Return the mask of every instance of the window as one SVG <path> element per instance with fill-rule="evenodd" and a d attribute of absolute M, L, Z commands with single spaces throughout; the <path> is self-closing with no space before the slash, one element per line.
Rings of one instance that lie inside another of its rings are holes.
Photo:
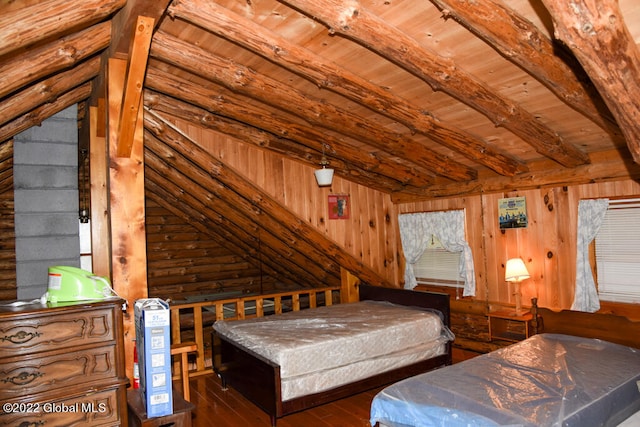
<path fill-rule="evenodd" d="M 595 238 L 595 252 L 597 285 L 599 298 L 604 301 L 631 303 L 640 303 L 640 198 L 610 201 L 602 225 Z"/>
<path fill-rule="evenodd" d="M 474 296 L 476 287 L 474 266 L 471 250 L 465 238 L 465 210 L 453 210 L 451 211 L 440 211 L 402 214 L 398 217 L 402 247 L 405 258 L 405 288 L 412 289 L 417 285 L 414 267 L 432 241 L 432 235 L 437 235 L 443 246 L 455 253 L 462 253 L 458 270 L 464 284 L 463 288 L 463 296 Z"/>
<path fill-rule="evenodd" d="M 450 252 L 444 249 L 441 243 L 435 235 L 431 235 L 429 243 L 427 247 L 414 267 L 414 271 L 417 283 L 422 284 L 440 286 L 462 287 L 464 284 L 464 279 L 460 277 L 459 267 L 461 252 Z"/>

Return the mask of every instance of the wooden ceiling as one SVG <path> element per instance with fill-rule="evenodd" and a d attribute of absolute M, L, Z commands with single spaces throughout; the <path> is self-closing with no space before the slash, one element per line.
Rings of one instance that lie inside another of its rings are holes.
<path fill-rule="evenodd" d="M 137 15 L 149 16 L 156 22 L 145 81 L 145 106 L 195 121 L 208 120 L 207 125 L 306 163 L 317 164 L 324 148 L 337 175 L 401 198 L 436 197 L 560 182 L 607 179 L 616 171 L 598 169 L 599 154 L 610 162 L 613 152 L 620 166 L 640 157 L 637 126 L 638 46 L 640 39 L 640 5 L 631 0 L 581 1 L 565 11 L 553 1 L 470 2 L 461 0 L 403 1 L 291 0 L 287 1 L 187 0 L 166 3 L 155 1 L 87 1 L 79 3 L 51 0 L 4 3 L 0 26 L 0 140 L 9 140 L 15 133 L 74 103 L 88 99 L 104 67 L 104 56 L 127 52 Z M 561 43 L 552 38 L 553 30 L 564 37 Z M 571 27 L 582 26 L 572 35 Z"/>
<path fill-rule="evenodd" d="M 324 150 L 338 176 L 391 195 L 394 202 L 640 177 L 640 3 L 636 0 L 481 0 L 281 0 L 83 0 L 18 0 L 0 2 L 0 141 L 10 141 L 15 134 L 76 103 L 93 104 L 102 96 L 107 57 L 128 55 L 139 15 L 153 18 L 154 25 L 143 90 L 148 143 L 162 151 L 163 140 L 152 117 L 180 118 L 230 135 L 305 164 L 317 166 Z M 160 174 L 149 174 L 147 191 L 165 200 L 167 185 Z"/>
<path fill-rule="evenodd" d="M 579 0 L 572 9 L 554 0 L 471 1 L 463 0 L 351 0 L 252 0 L 100 1 L 24 0 L 2 4 L 0 43 L 0 137 L 2 141 L 71 104 L 95 96 L 105 65 L 105 55 L 127 54 L 138 15 L 149 16 L 155 23 L 144 87 L 146 108 L 198 122 L 308 164 L 318 165 L 323 147 L 337 175 L 393 195 L 397 200 L 438 197 L 551 184 L 616 178 L 640 159 L 638 121 L 640 17 L 640 3 L 629 0 Z"/>

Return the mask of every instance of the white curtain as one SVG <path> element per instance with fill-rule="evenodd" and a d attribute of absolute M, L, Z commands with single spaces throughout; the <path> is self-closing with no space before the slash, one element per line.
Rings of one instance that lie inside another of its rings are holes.
<path fill-rule="evenodd" d="M 399 225 L 402 245 L 405 256 L 405 288 L 410 289 L 414 288 L 417 284 L 414 272 L 414 265 L 420 258 L 427 247 L 432 234 L 436 236 L 446 250 L 452 252 L 461 252 L 459 270 L 460 278 L 464 280 L 463 296 L 474 296 L 476 287 L 474 265 L 470 247 L 466 241 L 464 232 L 465 216 L 464 210 L 457 210 L 453 211 L 445 211 L 405 214 L 399 215 Z"/>
<path fill-rule="evenodd" d="M 609 203 L 608 199 L 596 199 L 594 200 L 581 200 L 578 206 L 577 239 L 576 279 L 574 300 L 571 309 L 579 311 L 592 312 L 599 310 L 600 306 L 599 299 L 589 260 L 589 245 L 595 237 L 601 226 L 608 208 Z"/>

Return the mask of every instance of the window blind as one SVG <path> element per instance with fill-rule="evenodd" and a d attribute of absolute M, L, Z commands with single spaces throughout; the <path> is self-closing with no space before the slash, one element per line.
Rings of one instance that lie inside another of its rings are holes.
<path fill-rule="evenodd" d="M 602 225 L 595 239 L 596 268 L 598 292 L 601 300 L 630 303 L 640 303 L 640 198 L 635 199 L 611 200 Z"/>
<path fill-rule="evenodd" d="M 435 236 L 432 236 L 431 243 L 425 251 L 418 262 L 414 266 L 414 271 L 417 282 L 421 284 L 460 287 L 464 285 L 463 280 L 459 274 L 459 265 L 461 253 L 456 253 L 445 250 Z"/>

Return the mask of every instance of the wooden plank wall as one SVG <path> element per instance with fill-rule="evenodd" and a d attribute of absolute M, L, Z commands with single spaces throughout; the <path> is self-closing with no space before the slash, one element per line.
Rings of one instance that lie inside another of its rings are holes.
<path fill-rule="evenodd" d="M 504 282 L 504 267 L 507 259 L 518 256 L 523 258 L 532 277 L 522 283 L 523 305 L 533 297 L 537 297 L 539 306 L 557 309 L 569 309 L 572 303 L 575 275 L 577 208 L 579 200 L 587 198 L 613 198 L 640 194 L 640 183 L 628 180 L 566 187 L 558 187 L 516 192 L 488 194 L 478 196 L 402 204 L 398 206 L 398 213 L 454 209 L 466 209 L 466 222 L 467 234 L 474 257 L 477 283 L 476 300 L 484 300 L 490 303 L 514 304 L 513 289 Z M 527 228 L 500 231 L 498 223 L 498 200 L 502 197 L 525 196 L 529 223 Z"/>
<path fill-rule="evenodd" d="M 207 236 L 152 201 L 146 200 L 146 221 L 148 277 L 149 296 L 167 299 L 180 300 L 187 296 L 218 293 L 224 291 L 258 292 L 262 291 L 272 291 L 275 287 L 273 278 L 261 274 L 260 267 L 249 264 L 238 255 L 232 253 Z"/>
<path fill-rule="evenodd" d="M 504 266 L 508 258 L 518 256 L 524 259 L 533 278 L 522 283 L 523 303 L 528 304 L 531 297 L 537 297 L 539 306 L 557 309 L 569 309 L 572 303 L 575 278 L 575 249 L 578 203 L 581 198 L 640 196 L 640 184 L 632 180 L 597 183 L 575 186 L 547 188 L 394 204 L 390 196 L 335 177 L 331 188 L 318 188 L 313 175 L 313 168 L 281 157 L 231 138 L 184 123 L 177 122 L 178 127 L 209 151 L 268 192 L 298 215 L 339 244 L 386 279 L 400 287 L 403 280 L 403 260 L 396 216 L 402 213 L 439 210 L 466 209 L 466 231 L 474 256 L 477 285 L 476 297 L 470 300 L 487 304 L 514 305 L 513 289 L 504 282 Z M 529 227 L 500 231 L 498 223 L 498 200 L 502 197 L 522 196 L 526 198 Z M 349 219 L 333 220 L 328 219 L 328 194 L 350 194 L 351 215 Z"/>
<path fill-rule="evenodd" d="M 397 282 L 398 272 L 395 209 L 389 195 L 354 184 L 335 176 L 332 187 L 318 187 L 313 173 L 314 168 L 292 161 L 284 160 L 279 156 L 243 143 L 237 140 L 181 122 L 176 122 L 179 128 L 228 165 L 238 171 L 288 207 L 298 216 L 314 226 L 328 237 L 341 245 L 354 256 L 390 282 Z M 328 218 L 328 194 L 346 194 L 350 196 L 350 218 L 337 220 Z"/>

